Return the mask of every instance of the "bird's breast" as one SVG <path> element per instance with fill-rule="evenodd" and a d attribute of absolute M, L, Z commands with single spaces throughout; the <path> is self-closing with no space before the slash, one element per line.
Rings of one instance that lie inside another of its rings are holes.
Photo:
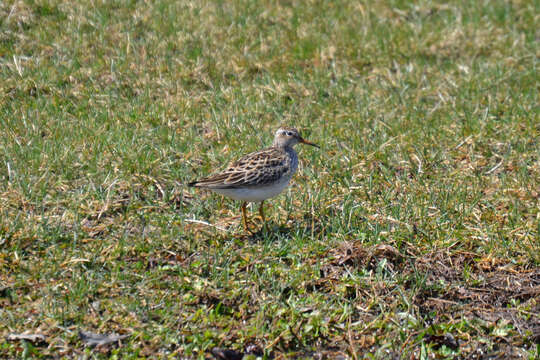
<path fill-rule="evenodd" d="M 298 157 L 296 152 L 292 148 L 287 150 L 289 163 L 289 168 L 290 178 L 295 173 L 298 167 Z"/>

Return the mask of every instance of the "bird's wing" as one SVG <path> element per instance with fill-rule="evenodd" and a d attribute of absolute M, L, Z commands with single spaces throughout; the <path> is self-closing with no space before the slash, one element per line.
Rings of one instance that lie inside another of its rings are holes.
<path fill-rule="evenodd" d="M 269 184 L 278 180 L 287 172 L 290 170 L 290 162 L 287 155 L 284 151 L 274 148 L 269 148 L 261 151 L 248 154 L 233 162 L 223 171 L 193 182 L 189 184 L 190 186 L 219 189 L 225 189 Z"/>

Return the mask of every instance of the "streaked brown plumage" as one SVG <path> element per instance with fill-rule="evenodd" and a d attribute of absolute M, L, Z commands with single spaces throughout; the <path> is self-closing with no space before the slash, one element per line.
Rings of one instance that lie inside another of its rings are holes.
<path fill-rule="evenodd" d="M 286 175 L 291 169 L 291 160 L 285 150 L 278 148 L 273 147 L 249 154 L 233 162 L 223 171 L 190 183 L 187 185 L 198 187 L 203 187 L 211 189 L 231 189 L 248 186 L 257 186 L 271 183 Z"/>

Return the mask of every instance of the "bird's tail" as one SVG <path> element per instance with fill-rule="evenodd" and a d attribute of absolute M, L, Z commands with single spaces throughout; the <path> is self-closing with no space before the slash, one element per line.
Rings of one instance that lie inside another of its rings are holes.
<path fill-rule="evenodd" d="M 190 182 L 186 185 L 189 187 L 196 187 L 196 186 L 198 182 L 199 181 L 194 181 Z"/>

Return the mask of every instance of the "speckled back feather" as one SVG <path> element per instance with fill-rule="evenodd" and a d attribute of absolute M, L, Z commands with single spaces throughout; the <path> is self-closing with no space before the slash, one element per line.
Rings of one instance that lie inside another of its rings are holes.
<path fill-rule="evenodd" d="M 231 189 L 243 187 L 259 186 L 273 183 L 284 177 L 288 177 L 292 176 L 295 153 L 291 154 L 282 148 L 271 147 L 266 149 L 248 154 L 230 164 L 225 170 L 188 184 L 189 186 L 213 189 Z"/>

